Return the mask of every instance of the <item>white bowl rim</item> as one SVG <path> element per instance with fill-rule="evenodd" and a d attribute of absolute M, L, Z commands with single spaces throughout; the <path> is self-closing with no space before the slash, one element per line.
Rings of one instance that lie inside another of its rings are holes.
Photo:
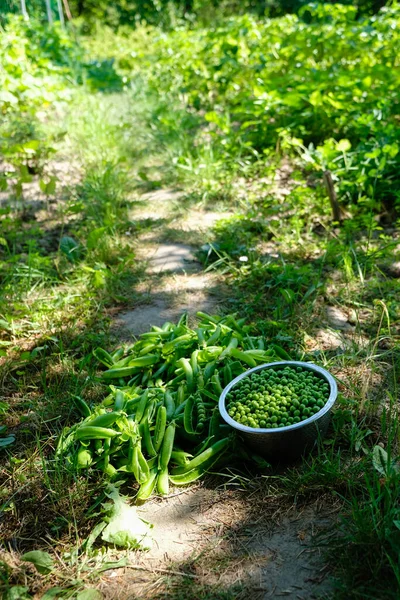
<path fill-rule="evenodd" d="M 219 410 L 222 417 L 227 423 L 239 431 L 256 435 L 268 433 L 272 434 L 292 431 L 303 427 L 319 419 L 331 410 L 337 398 L 338 391 L 336 382 L 333 376 L 327 370 L 312 363 L 297 361 L 279 361 L 259 365 L 244 372 L 231 381 L 223 390 L 219 399 Z M 272 428 L 254 428 L 239 423 L 230 417 L 225 407 L 225 399 L 230 390 L 241 380 L 255 372 L 282 365 L 285 366 L 289 365 L 298 366 L 311 371 L 317 372 L 325 378 L 330 387 L 330 394 L 328 399 L 324 406 L 317 413 L 306 419 L 297 423 L 282 427 Z"/>

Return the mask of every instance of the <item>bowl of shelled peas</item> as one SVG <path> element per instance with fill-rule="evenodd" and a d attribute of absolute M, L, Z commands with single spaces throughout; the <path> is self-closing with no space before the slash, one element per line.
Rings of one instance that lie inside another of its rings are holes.
<path fill-rule="evenodd" d="M 224 421 L 237 430 L 246 445 L 260 455 L 271 460 L 278 461 L 298 458 L 313 446 L 317 440 L 325 436 L 329 423 L 331 410 L 337 398 L 337 387 L 335 379 L 328 371 L 311 363 L 296 361 L 282 361 L 258 366 L 243 373 L 228 384 L 223 391 L 219 400 L 219 410 Z"/>

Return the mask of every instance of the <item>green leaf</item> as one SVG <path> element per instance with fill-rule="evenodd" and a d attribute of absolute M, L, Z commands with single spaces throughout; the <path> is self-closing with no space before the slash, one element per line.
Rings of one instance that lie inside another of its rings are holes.
<path fill-rule="evenodd" d="M 74 202 L 74 203 L 69 205 L 68 208 L 68 213 L 73 214 L 77 214 L 81 213 L 84 209 L 84 204 L 81 202 Z"/>
<path fill-rule="evenodd" d="M 52 558 L 49 553 L 40 550 L 36 550 L 25 553 L 21 558 L 24 561 L 32 563 L 36 568 L 39 573 L 43 574 L 47 574 L 51 572 L 54 568 L 54 563 Z"/>
<path fill-rule="evenodd" d="M 0 103 L 2 103 L 17 104 L 18 102 L 18 97 L 10 92 L 6 90 L 2 90 L 1 92 L 0 90 Z"/>
<path fill-rule="evenodd" d="M 31 598 L 30 594 L 28 592 L 28 587 L 24 586 L 14 586 L 7 590 L 6 592 L 4 596 L 3 595 L 3 600 L 30 600 Z"/>
<path fill-rule="evenodd" d="M 399 147 L 397 143 L 392 143 L 394 144 L 388 144 L 384 145 L 382 149 L 383 153 L 387 154 L 392 158 L 393 158 L 397 155 L 399 151 Z"/>
<path fill-rule="evenodd" d="M 57 178 L 53 176 L 51 176 L 48 182 L 43 181 L 45 180 L 40 180 L 39 184 L 41 191 L 47 195 L 53 195 L 55 192 L 56 188 L 56 184 Z"/>
<path fill-rule="evenodd" d="M 92 531 L 89 535 L 86 541 L 85 545 L 85 549 L 86 553 L 89 553 L 92 548 L 94 543 L 100 534 L 103 530 L 105 528 L 106 524 L 105 522 L 100 522 L 94 527 Z"/>
<path fill-rule="evenodd" d="M 20 146 L 23 151 L 29 154 L 35 154 L 39 148 L 40 146 L 40 141 L 38 140 L 31 140 L 27 142 L 26 142 Z"/>
<path fill-rule="evenodd" d="M 15 436 L 12 434 L 8 436 L 3 438 L 0 438 L 0 449 L 8 446 L 15 442 Z"/>
<path fill-rule="evenodd" d="M 49 600 L 55 598 L 57 599 L 66 594 L 66 591 L 62 589 L 64 588 L 59 587 L 55 587 L 47 590 L 41 598 L 40 600 Z"/>
<path fill-rule="evenodd" d="M 386 451 L 380 446 L 375 446 L 373 450 L 372 457 L 373 466 L 380 474 L 385 475 L 387 474 L 388 466 L 388 456 Z"/>
<path fill-rule="evenodd" d="M 400 529 L 400 520 L 394 520 L 393 523 L 395 526 L 396 527 L 399 529 Z"/>
<path fill-rule="evenodd" d="M 102 227 L 95 229 L 90 232 L 87 238 L 87 242 L 86 244 L 88 249 L 93 249 L 97 246 L 99 241 L 103 236 L 107 230 L 107 228 L 105 227 Z"/>
<path fill-rule="evenodd" d="M 60 241 L 60 250 L 67 258 L 70 262 L 75 263 L 81 256 L 81 248 L 79 243 L 74 238 L 67 236 L 63 236 Z"/>
<path fill-rule="evenodd" d="M 76 600 L 102 600 L 103 596 L 100 591 L 97 590 L 93 588 L 88 588 L 76 594 Z"/>
<path fill-rule="evenodd" d="M 295 297 L 295 293 L 292 290 L 288 289 L 280 288 L 280 292 L 288 304 L 290 304 L 294 301 Z"/>
<path fill-rule="evenodd" d="M 93 284 L 95 288 L 99 288 L 104 286 L 106 281 L 106 278 L 104 272 L 99 270 L 96 270 L 93 279 Z"/>
<path fill-rule="evenodd" d="M 346 152 L 350 150 L 351 148 L 351 142 L 347 139 L 341 139 L 336 145 L 336 150 L 340 152 Z"/>
<path fill-rule="evenodd" d="M 127 548 L 148 549 L 151 544 L 151 539 L 149 535 L 152 526 L 137 515 L 137 510 L 135 506 L 131 506 L 126 502 L 124 497 L 120 496 L 118 489 L 114 486 L 110 484 L 107 496 L 114 501 L 112 504 L 108 503 L 103 506 L 109 515 L 106 519 L 108 523 L 102 534 L 102 539 L 108 543 Z"/>
<path fill-rule="evenodd" d="M 9 404 L 7 402 L 1 401 L 0 402 L 0 414 L 2 413 L 6 413 L 9 408 Z M 0 432 L 1 430 L 1 425 L 0 427 Z"/>
<path fill-rule="evenodd" d="M 0 319 L 0 330 L 12 331 L 9 323 L 3 319 Z"/>
<path fill-rule="evenodd" d="M 50 179 L 46 186 L 46 194 L 48 195 L 52 195 L 55 193 L 56 189 L 56 179 L 53 175 L 53 177 L 50 177 Z"/>
<path fill-rule="evenodd" d="M 309 100 L 310 104 L 311 104 L 316 107 L 321 106 L 323 103 L 323 98 L 321 93 L 319 90 L 315 90 L 310 96 Z"/>

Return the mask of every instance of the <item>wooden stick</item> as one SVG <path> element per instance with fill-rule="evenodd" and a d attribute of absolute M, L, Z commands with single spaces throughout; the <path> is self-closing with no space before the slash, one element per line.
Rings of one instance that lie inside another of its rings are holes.
<path fill-rule="evenodd" d="M 179 571 L 167 569 L 159 568 L 154 568 L 135 565 L 127 564 L 126 565 L 120 564 L 122 565 L 110 566 L 108 570 L 112 570 L 118 568 L 129 568 L 142 571 L 153 573 L 159 573 L 180 576 L 196 579 L 200 576 L 191 574 Z"/>
<path fill-rule="evenodd" d="M 337 199 L 337 197 L 331 173 L 328 169 L 323 174 L 324 183 L 327 191 L 331 206 L 332 210 L 333 218 L 334 221 L 341 222 L 343 218 L 341 209 Z"/>
<path fill-rule="evenodd" d="M 72 20 L 73 17 L 72 16 L 69 5 L 68 0 L 63 0 L 63 3 L 64 7 L 68 20 Z"/>

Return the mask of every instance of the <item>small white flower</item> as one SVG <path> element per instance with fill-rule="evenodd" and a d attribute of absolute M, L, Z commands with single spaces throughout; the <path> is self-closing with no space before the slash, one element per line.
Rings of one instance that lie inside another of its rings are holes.
<path fill-rule="evenodd" d="M 240 262 L 248 262 L 248 260 L 249 260 L 247 256 L 240 256 L 239 259 Z"/>

